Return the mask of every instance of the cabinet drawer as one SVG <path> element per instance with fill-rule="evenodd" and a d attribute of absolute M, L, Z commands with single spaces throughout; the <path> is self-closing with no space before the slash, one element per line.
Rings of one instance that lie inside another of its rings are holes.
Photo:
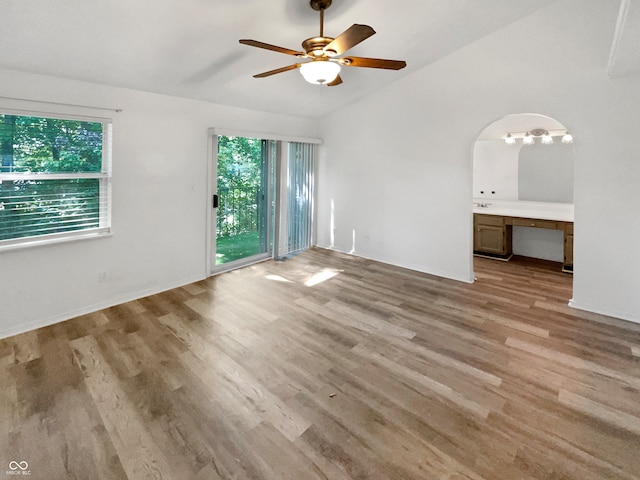
<path fill-rule="evenodd" d="M 480 214 L 476 214 L 476 221 L 478 225 L 499 226 L 504 226 L 504 218 L 501 216 L 497 216 Z"/>
<path fill-rule="evenodd" d="M 513 223 L 514 226 L 519 226 L 540 228 L 553 229 L 557 229 L 557 223 L 552 221 L 531 219 L 521 218 L 514 218 Z"/>

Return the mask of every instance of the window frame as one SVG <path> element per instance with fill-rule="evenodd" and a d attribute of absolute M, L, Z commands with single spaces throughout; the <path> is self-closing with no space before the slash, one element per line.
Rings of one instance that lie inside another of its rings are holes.
<path fill-rule="evenodd" d="M 0 182 L 7 181 L 32 180 L 60 180 L 97 179 L 99 183 L 99 191 L 100 205 L 98 218 L 99 226 L 49 234 L 13 238 L 0 241 L 0 251 L 86 239 L 102 237 L 112 235 L 111 221 L 112 207 L 112 145 L 113 119 L 104 117 L 36 111 L 6 108 L 0 108 L 0 114 L 9 115 L 44 118 L 56 120 L 84 121 L 102 124 L 102 157 L 101 170 L 97 172 L 59 172 L 55 173 L 13 172 L 0 172 Z"/>

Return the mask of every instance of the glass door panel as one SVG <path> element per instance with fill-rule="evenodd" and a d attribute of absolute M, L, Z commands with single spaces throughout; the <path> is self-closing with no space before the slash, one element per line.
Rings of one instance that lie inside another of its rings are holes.
<path fill-rule="evenodd" d="M 272 187 L 271 174 L 274 142 L 257 138 L 218 136 L 216 188 L 217 199 L 215 252 L 215 263 L 214 270 L 228 269 L 239 264 L 248 263 L 270 256 L 272 244 Z"/>

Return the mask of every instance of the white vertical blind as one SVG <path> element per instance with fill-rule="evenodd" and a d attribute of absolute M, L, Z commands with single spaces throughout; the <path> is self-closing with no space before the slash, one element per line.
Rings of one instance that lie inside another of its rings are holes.
<path fill-rule="evenodd" d="M 288 142 L 288 175 L 287 196 L 288 200 L 287 211 L 287 254 L 294 253 L 309 248 L 313 245 L 314 224 L 313 220 L 314 214 L 315 157 L 316 147 L 312 143 Z"/>

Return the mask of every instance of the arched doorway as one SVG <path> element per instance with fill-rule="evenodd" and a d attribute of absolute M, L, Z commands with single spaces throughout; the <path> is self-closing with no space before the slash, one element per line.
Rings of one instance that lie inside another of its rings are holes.
<path fill-rule="evenodd" d="M 573 214 L 574 156 L 573 139 L 569 137 L 567 127 L 553 118 L 539 114 L 523 113 L 508 115 L 491 123 L 483 129 L 474 143 L 473 156 L 473 173 L 474 255 L 508 261 L 513 255 L 534 258 L 557 263 L 561 269 L 567 272 L 573 272 Z"/>

